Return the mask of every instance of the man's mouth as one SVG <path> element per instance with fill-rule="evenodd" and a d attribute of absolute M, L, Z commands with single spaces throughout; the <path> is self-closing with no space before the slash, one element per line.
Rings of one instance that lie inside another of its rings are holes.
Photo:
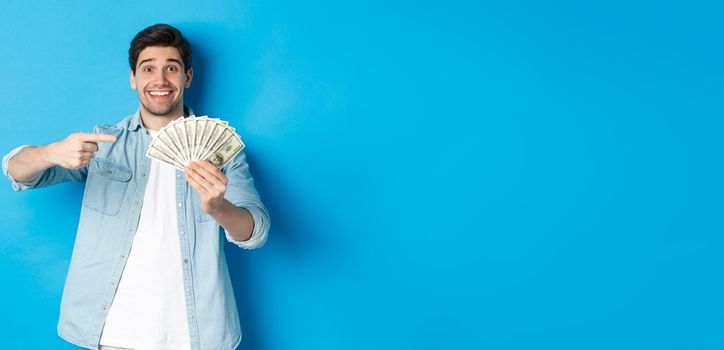
<path fill-rule="evenodd" d="M 171 90 L 149 90 L 148 93 L 153 100 L 164 100 L 170 97 L 172 92 Z"/>

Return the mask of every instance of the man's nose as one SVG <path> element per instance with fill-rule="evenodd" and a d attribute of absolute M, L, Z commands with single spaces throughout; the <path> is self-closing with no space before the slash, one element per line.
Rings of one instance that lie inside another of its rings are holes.
<path fill-rule="evenodd" d="M 159 70 L 155 72 L 154 77 L 154 81 L 160 82 L 164 82 L 168 81 L 167 76 L 167 72 L 163 70 Z"/>

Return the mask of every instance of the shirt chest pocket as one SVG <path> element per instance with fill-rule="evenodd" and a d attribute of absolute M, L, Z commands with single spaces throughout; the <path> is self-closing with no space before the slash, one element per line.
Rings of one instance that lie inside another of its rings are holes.
<path fill-rule="evenodd" d="M 91 163 L 87 178 L 85 191 L 83 199 L 83 205 L 88 208 L 95 210 L 107 215 L 117 215 L 124 199 L 129 182 L 132 176 L 132 171 L 128 168 L 114 163 L 106 159 L 100 158 L 95 158 Z"/>

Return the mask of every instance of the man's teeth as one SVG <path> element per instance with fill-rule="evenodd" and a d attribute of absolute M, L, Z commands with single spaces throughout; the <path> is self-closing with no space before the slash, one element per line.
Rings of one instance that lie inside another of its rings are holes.
<path fill-rule="evenodd" d="M 170 91 L 150 91 L 149 93 L 153 96 L 165 96 L 170 94 Z"/>

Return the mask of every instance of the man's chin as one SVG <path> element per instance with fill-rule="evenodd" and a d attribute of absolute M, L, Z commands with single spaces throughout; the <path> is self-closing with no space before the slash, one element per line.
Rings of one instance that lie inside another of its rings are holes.
<path fill-rule="evenodd" d="M 177 113 L 172 113 L 176 110 L 178 105 L 171 106 L 167 107 L 157 107 L 146 105 L 148 104 L 143 104 L 144 109 L 145 109 L 149 112 L 155 116 L 164 117 L 178 117 Z"/>

